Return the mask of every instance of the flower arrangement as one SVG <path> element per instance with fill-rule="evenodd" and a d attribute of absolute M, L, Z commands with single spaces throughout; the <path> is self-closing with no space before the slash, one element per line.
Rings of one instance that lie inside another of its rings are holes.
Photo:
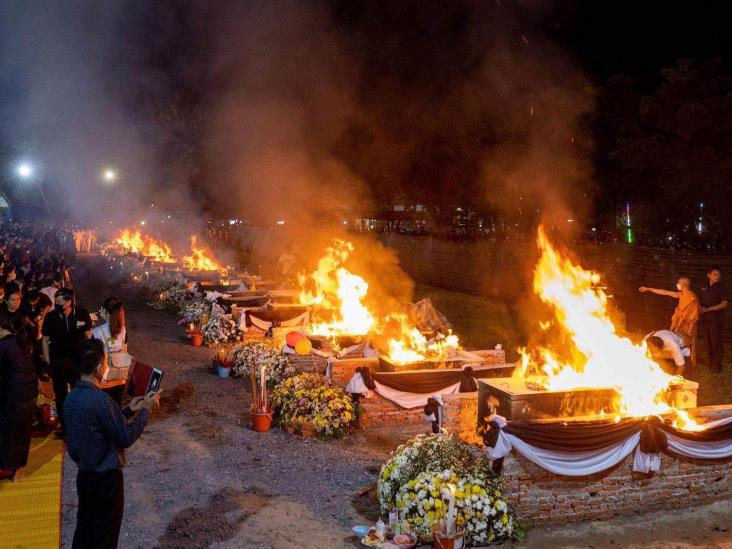
<path fill-rule="evenodd" d="M 216 314 L 214 311 L 208 319 L 203 328 L 204 340 L 210 344 L 220 344 L 235 341 L 239 333 L 238 328 L 231 316 L 221 313 Z"/>
<path fill-rule="evenodd" d="M 322 438 L 338 438 L 344 436 L 350 429 L 357 419 L 355 407 L 350 395 L 342 388 L 330 385 L 322 375 L 308 373 L 298 375 L 288 379 L 279 384 L 273 392 L 273 404 L 280 423 L 287 425 L 296 425 L 311 424 L 316 434 Z"/>
<path fill-rule="evenodd" d="M 522 532 L 521 526 L 515 518 L 503 495 L 500 478 L 493 473 L 487 459 L 473 460 L 469 446 L 444 435 L 419 435 L 398 448 L 393 457 L 381 468 L 378 484 L 378 493 L 382 510 L 398 509 L 415 533 L 428 536 L 435 532 L 455 532 L 464 531 L 466 545 L 481 545 L 521 538 Z"/>
<path fill-rule="evenodd" d="M 211 305 L 204 299 L 193 299 L 184 306 L 181 312 L 181 317 L 178 322 L 179 325 L 188 325 L 198 323 L 203 317 L 211 315 Z"/>
<path fill-rule="evenodd" d="M 231 352 L 232 346 L 225 344 L 219 344 L 214 347 L 212 361 L 216 367 L 217 366 L 224 368 L 232 368 L 233 362 L 231 359 Z"/>
<path fill-rule="evenodd" d="M 184 283 L 174 278 L 163 278 L 150 285 L 154 300 L 148 303 L 149 306 L 160 309 L 170 309 L 179 314 L 191 298 L 191 294 L 188 291 Z"/>
<path fill-rule="evenodd" d="M 439 472 L 427 471 L 421 473 L 400 489 L 396 499 L 396 506 L 405 517 L 414 532 L 423 535 L 428 535 L 435 529 L 464 530 L 466 543 L 470 545 L 480 545 L 513 539 L 518 535 L 517 523 L 501 492 L 500 480 L 494 475 L 483 471 L 473 471 L 465 475 L 458 475 L 450 469 Z M 454 507 L 449 506 L 450 491 L 453 495 Z M 452 516 L 448 513 L 448 509 L 452 509 Z"/>
<path fill-rule="evenodd" d="M 254 371 L 258 381 L 261 374 L 259 367 L 266 364 L 265 377 L 267 384 L 271 387 L 296 374 L 296 370 L 290 363 L 279 347 L 269 340 L 260 340 L 239 343 L 232 349 L 230 357 L 233 363 L 232 374 L 236 377 L 243 377 L 248 376 Z"/>
<path fill-rule="evenodd" d="M 469 447 L 446 435 L 422 434 L 414 437 L 398 447 L 393 455 L 381 468 L 377 485 L 377 490 L 381 506 L 382 512 L 387 512 L 396 506 L 396 495 L 402 487 L 423 472 L 429 471 L 436 472 L 451 468 L 458 473 L 462 474 L 468 471 L 472 462 L 472 457 Z"/>

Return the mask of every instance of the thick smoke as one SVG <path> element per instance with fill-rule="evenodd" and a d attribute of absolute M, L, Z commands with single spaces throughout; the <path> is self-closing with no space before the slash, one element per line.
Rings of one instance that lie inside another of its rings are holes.
<path fill-rule="evenodd" d="M 165 229 L 162 220 L 179 220 L 188 225 L 195 210 L 188 185 L 166 179 L 182 162 L 180 158 L 168 158 L 164 170 L 160 167 L 161 154 L 171 138 L 169 129 L 160 122 L 172 92 L 173 80 L 170 72 L 159 71 L 148 63 L 148 57 L 171 37 L 162 29 L 153 38 L 146 33 L 157 14 L 154 7 L 126 2 L 77 1 L 4 2 L 0 8 L 0 76 L 2 80 L 2 124 L 0 136 L 6 189 L 16 203 L 40 205 L 38 186 L 42 188 L 56 217 L 63 221 L 94 224 L 106 230 L 146 220 L 149 230 Z M 20 160 L 26 160 L 34 166 L 35 181 L 23 181 L 13 172 Z M 114 184 L 103 180 L 103 170 L 113 168 L 118 176 Z"/>
<path fill-rule="evenodd" d="M 363 184 L 332 152 L 354 110 L 355 64 L 341 49 L 342 37 L 330 19 L 324 4 L 293 2 L 269 1 L 247 3 L 235 2 L 228 4 L 225 18 L 220 18 L 210 31 L 215 44 L 210 71 L 211 81 L 221 84 L 221 92 L 211 97 L 205 149 L 220 207 L 229 208 L 233 205 L 252 223 L 270 225 L 280 220 L 295 228 L 300 238 L 312 229 L 338 223 L 368 204 Z"/>

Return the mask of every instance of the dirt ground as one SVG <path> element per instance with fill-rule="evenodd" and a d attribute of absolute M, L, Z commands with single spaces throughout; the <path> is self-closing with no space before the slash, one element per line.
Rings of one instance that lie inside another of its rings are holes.
<path fill-rule="evenodd" d="M 128 452 L 125 473 L 125 512 L 120 541 L 120 548 L 313 548 L 346 548 L 359 546 L 349 531 L 352 525 L 373 523 L 377 509 L 370 496 L 355 496 L 358 491 L 376 482 L 379 467 L 393 448 L 412 433 L 398 432 L 356 433 L 340 441 L 326 442 L 289 435 L 277 429 L 262 435 L 249 429 L 248 391 L 243 380 L 217 378 L 211 371 L 209 350 L 190 346 L 170 313 L 147 308 L 136 291 L 110 285 L 97 258 L 81 260 L 77 276 L 81 304 L 94 312 L 107 295 L 116 295 L 125 302 L 131 353 L 140 360 L 165 370 L 161 408 L 155 410 L 141 438 Z M 533 529 L 519 547 L 732 547 L 732 502 L 722 502 L 704 507 L 670 513 L 653 513 L 553 528 Z M 71 547 L 76 512 L 75 465 L 67 456 L 64 469 L 63 520 L 63 547 Z"/>

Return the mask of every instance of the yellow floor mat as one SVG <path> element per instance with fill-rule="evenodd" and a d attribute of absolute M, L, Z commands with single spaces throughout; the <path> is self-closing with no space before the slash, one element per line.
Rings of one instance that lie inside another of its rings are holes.
<path fill-rule="evenodd" d="M 6 480 L 0 481 L 0 548 L 17 549 L 35 548 L 54 549 L 60 546 L 61 487 L 64 449 L 64 443 L 51 435 L 45 438 L 32 438 L 28 465 L 24 471 L 24 475 L 17 484 Z"/>

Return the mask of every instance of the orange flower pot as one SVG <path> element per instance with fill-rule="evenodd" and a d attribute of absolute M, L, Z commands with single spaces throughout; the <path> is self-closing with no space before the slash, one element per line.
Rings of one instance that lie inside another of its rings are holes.
<path fill-rule="evenodd" d="M 272 423 L 272 412 L 264 413 L 260 413 L 252 412 L 252 424 L 254 432 L 266 432 L 270 430 Z"/>
<path fill-rule="evenodd" d="M 191 339 L 192 345 L 196 347 L 200 347 L 202 345 L 204 337 L 202 334 L 197 334 L 195 333 L 191 335 Z"/>

